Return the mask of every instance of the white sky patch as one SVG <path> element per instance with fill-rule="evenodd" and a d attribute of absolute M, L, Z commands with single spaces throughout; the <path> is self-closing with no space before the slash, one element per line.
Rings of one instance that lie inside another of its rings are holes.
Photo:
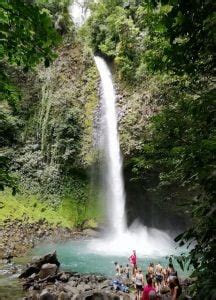
<path fill-rule="evenodd" d="M 84 23 L 89 16 L 90 15 L 90 11 L 87 9 L 86 4 L 86 0 L 74 0 L 73 4 L 69 6 L 69 13 L 75 25 L 79 27 Z"/>

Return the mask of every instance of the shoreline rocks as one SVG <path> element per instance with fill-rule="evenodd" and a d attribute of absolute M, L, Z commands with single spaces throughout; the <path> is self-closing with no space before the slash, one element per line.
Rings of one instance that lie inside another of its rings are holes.
<path fill-rule="evenodd" d="M 10 262 L 15 257 L 20 257 L 24 256 L 30 249 L 34 247 L 38 244 L 45 241 L 65 241 L 69 239 L 74 239 L 89 237 L 94 237 L 98 236 L 99 232 L 95 230 L 91 229 L 79 230 L 74 229 L 66 228 L 59 226 L 50 225 L 45 219 L 40 219 L 39 221 L 32 223 L 28 220 L 25 222 L 22 220 L 15 220 L 5 219 L 0 225 L 0 262 Z"/>
<path fill-rule="evenodd" d="M 39 258 L 28 265 L 26 269 L 19 277 L 24 289 L 28 295 L 23 299 L 28 300 L 51 300 L 88 299 L 125 299 L 129 299 L 127 294 L 113 289 L 112 280 L 106 276 L 91 274 L 82 274 L 75 272 L 65 272 L 60 270 L 60 265 L 55 252 Z"/>
<path fill-rule="evenodd" d="M 26 270 L 20 274 L 19 278 L 21 279 L 23 278 L 27 278 L 33 275 L 34 274 L 38 274 L 39 276 L 39 278 L 44 278 L 52 275 L 53 276 L 55 275 L 60 265 L 60 263 L 57 258 L 56 253 L 55 251 L 54 253 L 48 254 L 42 257 L 40 257 L 36 259 L 33 258 L 33 262 L 30 264 L 28 264 Z"/>

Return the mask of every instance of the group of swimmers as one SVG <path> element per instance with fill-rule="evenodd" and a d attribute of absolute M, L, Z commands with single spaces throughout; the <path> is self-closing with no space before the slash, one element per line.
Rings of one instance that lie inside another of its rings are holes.
<path fill-rule="evenodd" d="M 146 281 L 146 285 L 143 283 L 145 282 L 143 273 L 141 269 L 137 265 L 137 261 L 136 252 L 134 249 L 132 254 L 129 258 L 130 265 L 128 264 L 124 267 L 115 262 L 115 266 L 116 276 L 127 279 L 134 283 L 136 290 L 136 299 L 147 300 L 156 300 L 160 299 L 167 300 L 177 300 L 182 292 L 177 273 L 171 262 L 167 268 L 162 267 L 159 262 L 157 265 L 150 263 L 147 269 L 146 275 L 145 277 Z"/>

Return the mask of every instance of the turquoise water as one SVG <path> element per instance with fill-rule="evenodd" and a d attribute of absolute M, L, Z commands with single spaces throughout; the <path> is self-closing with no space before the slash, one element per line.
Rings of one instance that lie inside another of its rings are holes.
<path fill-rule="evenodd" d="M 37 246 L 34 250 L 34 255 L 43 255 L 49 252 L 56 250 L 58 258 L 61 263 L 61 268 L 66 271 L 74 271 L 82 273 L 94 273 L 103 274 L 109 276 L 115 276 L 114 263 L 116 261 L 124 266 L 128 263 L 128 257 L 130 254 L 129 252 L 127 256 L 119 256 L 99 254 L 89 250 L 88 245 L 89 241 L 83 240 L 74 240 L 63 243 L 54 243 L 44 244 Z M 143 271 L 145 273 L 150 262 L 153 262 L 155 264 L 159 262 L 164 267 L 168 265 L 168 259 L 164 257 L 145 257 L 140 258 L 137 252 L 138 261 L 138 265 Z M 180 277 L 184 278 L 189 274 L 181 271 L 178 265 L 174 263 Z"/>

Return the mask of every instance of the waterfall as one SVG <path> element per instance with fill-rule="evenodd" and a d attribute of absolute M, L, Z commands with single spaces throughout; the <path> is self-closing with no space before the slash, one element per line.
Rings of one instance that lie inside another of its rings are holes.
<path fill-rule="evenodd" d="M 124 187 L 122 173 L 122 162 L 119 144 L 117 125 L 116 100 L 115 91 L 112 79 L 112 74 L 107 64 L 103 58 L 95 56 L 94 59 L 100 75 L 101 83 L 101 101 L 104 109 L 103 118 L 103 139 L 102 148 L 105 153 L 105 170 L 103 170 L 106 180 L 104 192 L 107 204 L 107 214 L 109 226 L 105 236 L 98 239 L 94 239 L 90 241 L 86 250 L 95 253 L 106 255 L 129 255 L 132 249 L 136 249 L 139 256 L 166 256 L 175 252 L 175 244 L 167 233 L 157 229 L 152 228 L 148 228 L 135 221 L 130 228 L 126 228 L 125 205 L 125 200 Z M 85 8 L 85 0 L 75 0 L 69 10 L 72 18 L 77 26 L 81 26 L 90 13 Z"/>
<path fill-rule="evenodd" d="M 94 59 L 100 75 L 101 81 L 101 88 L 102 92 L 101 95 L 102 105 L 104 109 L 104 136 L 103 143 L 102 147 L 105 152 L 105 170 L 102 171 L 105 173 L 105 195 L 107 206 L 108 222 L 109 226 L 108 230 L 120 234 L 124 232 L 126 228 L 125 213 L 125 197 L 123 180 L 122 173 L 122 162 L 119 143 L 117 124 L 116 101 L 116 97 L 112 79 L 112 75 L 110 70 L 107 64 L 104 59 L 98 56 L 95 56 Z"/>
<path fill-rule="evenodd" d="M 140 255 L 158 256 L 164 256 L 174 252 L 174 244 L 168 234 L 162 231 L 152 228 L 148 228 L 136 221 L 132 225 L 129 229 L 126 225 L 125 204 L 125 196 L 122 169 L 122 160 L 120 151 L 117 122 L 116 99 L 114 86 L 111 72 L 105 60 L 99 56 L 95 56 L 94 59 L 100 75 L 101 83 L 101 94 L 100 94 L 102 109 L 102 128 L 101 132 L 102 138 L 102 147 L 101 147 L 105 154 L 105 168 L 102 168 L 105 178 L 104 193 L 107 206 L 108 227 L 105 234 L 102 238 L 91 241 L 88 246 L 90 251 L 98 252 L 98 253 L 106 255 L 128 255 L 132 249 L 136 249 Z"/>
<path fill-rule="evenodd" d="M 70 16 L 73 21 L 75 25 L 75 26 L 79 27 L 80 26 L 84 23 L 86 19 L 89 15 L 89 11 L 87 8 L 87 4 L 88 0 L 74 0 L 72 5 L 69 6 L 69 12 Z"/>
<path fill-rule="evenodd" d="M 107 64 L 104 59 L 95 55 L 94 59 L 101 78 L 101 95 L 102 105 L 104 109 L 104 135 L 102 148 L 105 154 L 105 170 L 102 171 L 105 173 L 105 189 L 104 193 L 106 201 L 108 225 L 108 231 L 113 233 L 120 234 L 126 230 L 126 223 L 124 209 L 125 211 L 125 197 L 122 173 L 122 162 L 119 144 L 117 124 L 116 101 L 115 91 L 112 79 L 112 74 Z M 86 0 L 75 0 L 69 8 L 69 12 L 76 26 L 81 26 L 89 15 L 89 11 L 86 8 Z"/>

